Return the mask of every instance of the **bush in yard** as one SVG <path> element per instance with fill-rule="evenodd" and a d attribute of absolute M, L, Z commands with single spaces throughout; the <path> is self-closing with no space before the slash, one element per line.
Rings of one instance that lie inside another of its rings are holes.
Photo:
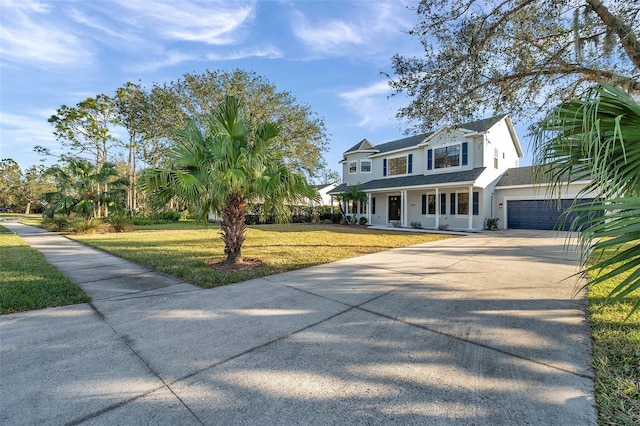
<path fill-rule="evenodd" d="M 360 217 L 358 221 L 359 225 L 366 225 L 368 221 L 366 217 Z"/>

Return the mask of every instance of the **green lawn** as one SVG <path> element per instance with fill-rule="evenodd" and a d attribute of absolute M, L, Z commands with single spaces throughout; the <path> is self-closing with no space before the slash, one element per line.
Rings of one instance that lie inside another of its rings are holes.
<path fill-rule="evenodd" d="M 68 280 L 55 268 L 46 261 L 42 254 L 28 246 L 21 238 L 11 233 L 5 228 L 0 225 L 0 314 L 4 314 L 40 308 L 88 302 L 89 298 L 79 287 Z"/>
<path fill-rule="evenodd" d="M 264 264 L 256 269 L 227 273 L 216 271 L 208 267 L 207 261 L 223 259 L 224 245 L 217 225 L 206 227 L 193 224 L 189 226 L 183 224 L 136 227 L 136 231 L 127 233 L 79 235 L 69 237 L 105 251 L 180 278 L 205 288 L 212 287 L 330 262 L 366 254 L 451 237 L 443 235 L 420 233 L 375 231 L 359 227 L 328 225 L 297 224 L 252 226 L 248 230 L 243 248 L 243 257 L 260 259 Z"/>
<path fill-rule="evenodd" d="M 625 298 L 623 303 L 615 305 L 603 305 L 604 298 L 609 291 L 615 287 L 620 280 L 611 280 L 606 283 L 589 289 L 588 297 L 590 302 L 589 313 L 593 343 L 593 364 L 595 372 L 595 393 L 599 425 L 640 425 L 640 312 L 636 311 L 631 317 L 627 317 L 633 306 L 640 298 L 640 291 L 636 291 Z"/>

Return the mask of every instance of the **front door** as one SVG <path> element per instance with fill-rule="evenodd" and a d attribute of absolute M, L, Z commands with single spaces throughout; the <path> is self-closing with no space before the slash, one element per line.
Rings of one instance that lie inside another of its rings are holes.
<path fill-rule="evenodd" d="M 399 221 L 401 218 L 401 196 L 389 196 L 389 221 Z"/>

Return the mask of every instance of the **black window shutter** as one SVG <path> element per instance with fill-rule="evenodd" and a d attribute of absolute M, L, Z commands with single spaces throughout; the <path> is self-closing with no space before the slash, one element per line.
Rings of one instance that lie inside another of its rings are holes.
<path fill-rule="evenodd" d="M 479 215 L 479 192 L 473 192 L 473 202 L 472 207 L 473 205 L 473 212 L 472 210 L 473 215 Z"/>
<path fill-rule="evenodd" d="M 429 149 L 427 152 L 427 168 L 428 170 L 432 170 L 432 165 L 433 161 L 432 160 L 433 154 L 432 149 Z"/>
<path fill-rule="evenodd" d="M 446 215 L 446 193 L 442 193 L 441 195 L 440 193 L 440 214 L 442 215 Z"/>
<path fill-rule="evenodd" d="M 422 194 L 422 214 L 425 215 L 426 215 L 427 211 L 427 196 L 426 194 Z"/>
<path fill-rule="evenodd" d="M 372 197 L 372 204 L 371 208 L 372 210 L 372 214 L 375 214 L 376 204 L 376 198 L 374 197 Z"/>
<path fill-rule="evenodd" d="M 468 142 L 464 142 L 463 144 L 462 142 L 462 164 L 463 166 L 468 165 Z"/>
<path fill-rule="evenodd" d="M 383 159 L 383 176 L 387 176 L 387 159 Z"/>
<path fill-rule="evenodd" d="M 450 196 L 450 214 L 454 215 L 456 214 L 456 210 L 455 205 L 456 207 L 456 202 L 455 197 L 456 199 L 456 193 L 451 193 Z"/>
<path fill-rule="evenodd" d="M 407 173 L 410 174 L 412 173 L 412 166 L 413 154 L 409 154 L 408 157 L 408 169 Z"/>

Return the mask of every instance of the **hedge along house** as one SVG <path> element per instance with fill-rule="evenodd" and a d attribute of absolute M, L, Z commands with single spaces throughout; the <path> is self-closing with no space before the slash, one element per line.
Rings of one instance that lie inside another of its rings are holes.
<path fill-rule="evenodd" d="M 486 219 L 500 217 L 495 191 L 495 186 L 508 169 L 518 167 L 523 152 L 512 122 L 507 114 L 439 130 L 378 145 L 373 144 L 365 139 L 346 151 L 341 162 L 343 169 L 343 183 L 329 193 L 336 196 L 351 185 L 359 185 L 367 195 L 368 202 L 357 205 L 342 205 L 347 214 L 366 217 L 370 225 L 397 225 L 405 227 L 419 224 L 422 228 L 446 228 L 454 230 L 483 230 Z"/>

